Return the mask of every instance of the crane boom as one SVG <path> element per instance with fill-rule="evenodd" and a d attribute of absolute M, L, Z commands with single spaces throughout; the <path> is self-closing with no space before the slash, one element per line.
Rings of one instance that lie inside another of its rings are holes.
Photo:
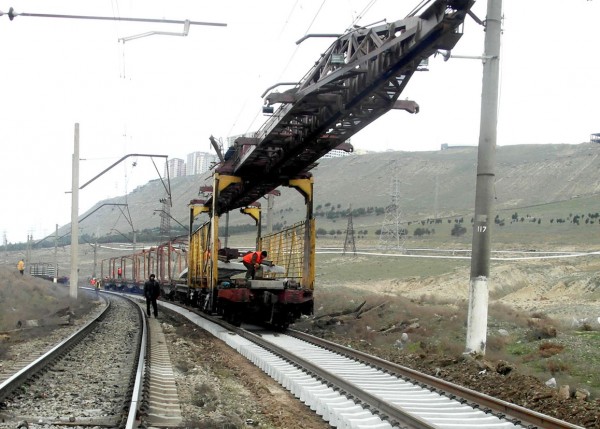
<path fill-rule="evenodd" d="M 238 179 L 219 192 L 216 201 L 208 200 L 206 206 L 214 208 L 217 215 L 249 205 L 279 186 L 288 184 L 291 179 L 308 177 L 317 160 L 346 141 L 353 135 L 390 110 L 396 108 L 406 108 L 398 98 L 421 62 L 439 50 L 451 50 L 462 36 L 460 29 L 475 0 L 434 0 L 420 15 L 368 28 L 355 28 L 338 37 L 296 86 L 285 92 L 272 92 L 266 96 L 266 104 L 279 106 L 261 128 L 251 137 L 240 137 L 235 141 L 233 151 L 216 168 L 217 174 L 234 176 Z"/>

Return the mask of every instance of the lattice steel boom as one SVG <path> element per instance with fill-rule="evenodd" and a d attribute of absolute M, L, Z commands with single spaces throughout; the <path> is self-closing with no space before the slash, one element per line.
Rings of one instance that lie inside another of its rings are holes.
<path fill-rule="evenodd" d="M 337 39 L 321 57 L 315 65 L 295 87 L 282 93 L 274 92 L 266 96 L 267 105 L 279 105 L 275 112 L 252 137 L 239 137 L 216 169 L 218 174 L 239 177 L 219 193 L 214 207 L 217 215 L 251 204 L 278 186 L 287 185 L 290 179 L 308 177 L 317 160 L 334 148 L 353 150 L 343 142 L 390 110 L 396 108 L 416 112 L 418 105 L 397 100 L 421 62 L 439 50 L 451 50 L 462 36 L 460 29 L 475 0 L 435 0 L 419 15 L 373 27 L 353 29 Z M 207 201 L 206 205 L 212 208 L 212 201 Z"/>

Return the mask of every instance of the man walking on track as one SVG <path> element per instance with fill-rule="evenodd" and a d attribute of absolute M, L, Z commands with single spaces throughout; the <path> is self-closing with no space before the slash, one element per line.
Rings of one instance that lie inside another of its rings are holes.
<path fill-rule="evenodd" d="M 155 279 L 155 275 L 150 273 L 149 279 L 144 286 L 144 295 L 146 299 L 147 312 L 147 316 L 150 317 L 150 307 L 152 303 L 153 314 L 156 319 L 158 316 L 158 310 L 157 299 L 160 295 L 160 285 Z"/>

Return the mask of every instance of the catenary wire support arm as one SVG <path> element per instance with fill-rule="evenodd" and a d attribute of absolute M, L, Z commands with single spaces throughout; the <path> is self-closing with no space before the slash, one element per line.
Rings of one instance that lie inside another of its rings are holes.
<path fill-rule="evenodd" d="M 120 203 L 104 203 L 99 206 L 95 209 L 79 220 L 79 222 L 81 222 L 103 207 L 106 206 L 128 206 L 128 204 Z M 121 213 L 127 218 L 127 217 L 121 208 L 122 207 L 118 207 L 121 209 Z M 131 222 L 128 218 L 128 223 L 132 223 Z"/>
<path fill-rule="evenodd" d="M 152 155 L 147 155 L 150 156 L 155 169 L 168 196 L 169 204 L 172 208 L 172 199 L 170 185 L 170 178 L 168 174 L 167 176 L 167 184 L 165 184 L 163 179 L 157 166 L 153 158 L 152 159 Z M 168 163 L 167 165 L 167 170 L 168 168 Z M 167 156 L 165 156 L 166 160 Z"/>
<path fill-rule="evenodd" d="M 227 23 L 209 22 L 184 20 L 164 19 L 121 17 L 100 16 L 80 15 L 53 14 L 16 12 L 11 6 L 7 15 L 11 21 L 18 16 L 28 17 L 51 18 L 90 20 L 133 22 L 153 23 L 162 24 L 183 24 L 184 27 L 182 33 L 173 32 L 153 31 L 127 37 L 119 38 L 118 41 L 124 43 L 128 41 L 154 35 L 188 36 L 190 25 L 227 27 Z M 0 11 L 0 16 L 4 15 L 4 12 Z"/>
<path fill-rule="evenodd" d="M 307 34 L 295 42 L 297 46 L 305 40 L 311 38 L 338 38 L 342 36 L 342 34 L 326 33 L 314 33 L 312 34 Z"/>
<path fill-rule="evenodd" d="M 182 36 L 184 37 L 188 35 L 189 31 L 190 23 L 189 19 L 184 22 L 184 27 L 183 32 L 179 33 L 174 32 L 152 31 L 136 35 L 121 38 L 117 39 L 124 44 L 125 42 L 137 39 L 154 35 Z"/>
<path fill-rule="evenodd" d="M 16 16 L 30 17 L 51 18 L 74 19 L 99 20 L 110 21 L 137 22 L 155 23 L 164 24 L 183 24 L 189 27 L 189 25 L 215 26 L 222 27 L 226 27 L 227 23 L 209 22 L 184 20 L 164 19 L 143 18 L 125 17 L 96 16 L 82 15 L 49 14 L 37 13 L 15 12 L 12 6 L 7 14 L 11 22 Z M 1 17 L 4 13 L 0 11 L 0 15 Z"/>
<path fill-rule="evenodd" d="M 486 25 L 485 21 L 482 20 L 476 16 L 472 10 L 469 10 L 467 13 L 476 23 L 484 27 L 486 26 Z"/>
<path fill-rule="evenodd" d="M 168 159 L 168 155 L 146 154 L 129 154 L 124 156 L 88 181 L 78 188 L 82 189 L 98 178 L 117 165 L 129 157 L 148 157 L 152 158 L 156 157 Z M 167 184 L 164 183 L 164 180 L 154 162 L 154 159 L 152 161 L 160 179 L 163 186 L 168 194 L 169 198 L 171 197 L 170 188 L 170 179 L 171 178 L 167 177 Z"/>
<path fill-rule="evenodd" d="M 82 218 L 78 221 L 80 222 L 86 219 L 104 206 L 127 206 L 128 213 L 129 213 L 128 206 L 128 204 L 120 203 L 104 203 Z M 124 210 L 120 207 L 119 208 L 129 224 L 132 226 L 131 215 L 129 214 L 129 218 L 123 211 Z M 47 236 L 33 244 L 34 247 L 51 237 L 56 237 L 52 234 Z M 70 230 L 68 232 L 56 238 L 59 240 L 70 235 Z"/>

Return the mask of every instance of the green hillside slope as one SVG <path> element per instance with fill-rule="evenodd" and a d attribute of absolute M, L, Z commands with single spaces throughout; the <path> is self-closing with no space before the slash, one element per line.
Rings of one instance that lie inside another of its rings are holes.
<path fill-rule="evenodd" d="M 353 227 L 365 242 L 376 243 L 376 233 L 385 219 L 384 210 L 397 198 L 405 225 L 412 239 L 417 227 L 430 230 L 419 238 L 439 245 L 448 241 L 455 223 L 462 219 L 467 231 L 464 236 L 452 239 L 470 243 L 470 220 L 474 206 L 477 154 L 477 147 L 464 147 L 432 152 L 385 152 L 322 160 L 313 171 L 315 182 L 315 206 L 321 237 L 339 241 L 347 226 L 346 212 L 351 205 L 354 212 Z M 595 233 L 600 233 L 598 220 L 588 216 L 600 211 L 600 146 L 596 144 L 574 145 L 528 145 L 497 147 L 495 207 L 503 226 L 498 226 L 495 241 L 512 243 L 517 238 L 533 245 L 537 241 L 565 243 L 564 233 L 569 241 L 592 241 L 591 226 L 596 225 Z M 139 231 L 160 227 L 160 215 L 153 211 L 162 209 L 160 199 L 165 197 L 165 189 L 160 180 L 154 180 L 125 196 L 101 201 L 87 213 L 104 203 L 128 203 L 135 230 Z M 170 179 L 173 202 L 170 214 L 185 226 L 189 221 L 188 201 L 201 197 L 200 186 L 212 184 L 210 174 Z M 82 233 L 106 235 L 114 229 L 128 233 L 132 229 L 116 207 L 107 206 L 97 211 L 80 224 Z M 285 226 L 304 219 L 304 200 L 294 189 L 282 188 L 280 197 L 276 197 L 272 216 L 274 226 Z M 251 224 L 251 220 L 236 212 L 231 214 L 230 225 Z M 436 224 L 425 220 L 437 218 L 444 219 Z M 571 221 L 578 215 L 581 221 L 579 225 Z M 171 228 L 179 227 L 176 222 L 171 221 Z M 510 222 L 516 213 L 518 222 Z M 262 221 L 266 225 L 266 209 Z M 564 223 L 555 223 L 557 219 L 564 219 Z M 260 203 L 266 208 L 266 198 Z M 542 233 L 544 240 L 535 238 Z"/>

